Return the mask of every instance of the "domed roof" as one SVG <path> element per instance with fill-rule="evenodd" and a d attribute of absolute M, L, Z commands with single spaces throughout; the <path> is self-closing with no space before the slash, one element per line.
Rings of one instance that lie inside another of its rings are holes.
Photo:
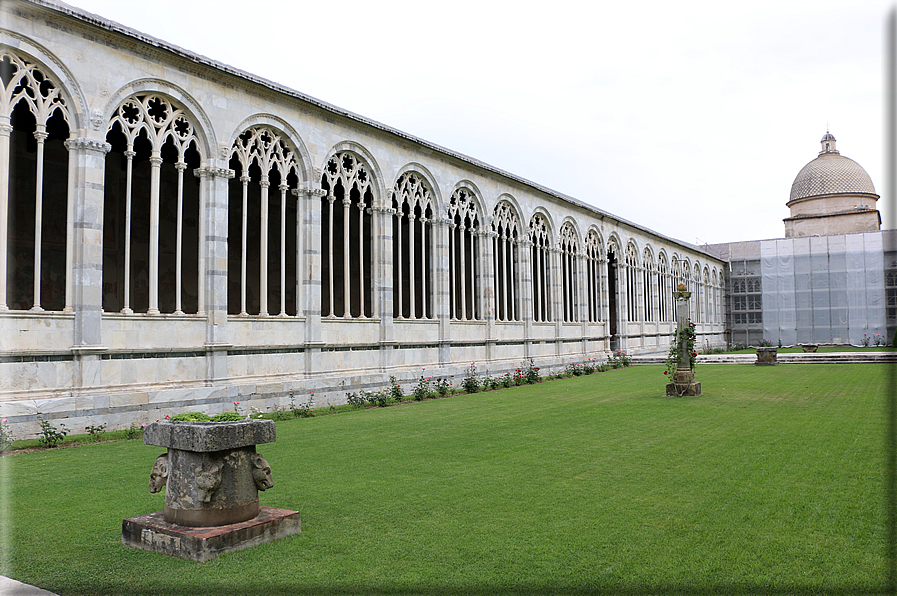
<path fill-rule="evenodd" d="M 841 155 L 834 147 L 834 138 L 828 131 L 822 140 L 822 150 L 818 157 L 803 167 L 793 182 L 789 202 L 798 199 L 820 195 L 837 194 L 854 194 L 859 193 L 876 194 L 871 178 L 865 170 L 856 162 Z"/>

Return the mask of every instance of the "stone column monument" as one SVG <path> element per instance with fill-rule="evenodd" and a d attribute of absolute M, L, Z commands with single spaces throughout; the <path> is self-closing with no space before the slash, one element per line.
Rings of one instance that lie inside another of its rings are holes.
<path fill-rule="evenodd" d="M 701 394 L 701 384 L 695 381 L 694 373 L 691 367 L 691 356 L 688 349 L 688 335 L 682 332 L 688 325 L 688 300 L 692 293 L 687 291 L 685 284 L 679 284 L 677 290 L 673 294 L 676 303 L 677 331 L 676 335 L 678 343 L 677 348 L 677 367 L 671 382 L 666 385 L 666 396 L 696 396 Z"/>

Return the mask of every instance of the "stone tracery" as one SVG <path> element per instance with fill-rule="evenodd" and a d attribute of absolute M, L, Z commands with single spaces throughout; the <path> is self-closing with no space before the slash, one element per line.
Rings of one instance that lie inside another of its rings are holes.
<path fill-rule="evenodd" d="M 602 243 L 597 233 L 592 229 L 587 235 L 585 245 L 587 275 L 588 301 L 588 322 L 593 323 L 600 321 L 602 316 L 600 311 L 601 303 L 601 290 L 602 286 L 601 281 L 602 261 Z"/>
<path fill-rule="evenodd" d="M 579 304 L 578 300 L 579 286 L 578 280 L 579 270 L 579 250 L 577 234 L 572 224 L 566 222 L 561 228 L 559 242 L 560 255 L 562 260 L 561 269 L 563 296 L 563 321 L 568 322 L 574 322 L 579 319 L 578 312 Z"/>
<path fill-rule="evenodd" d="M 187 113 L 173 101 L 157 94 L 136 94 L 125 99 L 116 110 L 107 126 L 107 140 L 125 159 L 123 181 L 110 156 L 107 160 L 106 222 L 108 226 L 104 239 L 104 281 L 104 309 L 113 310 L 117 305 L 124 314 L 134 313 L 132 297 L 146 305 L 146 313 L 200 311 L 202 306 L 200 276 L 199 238 L 201 234 L 201 210 L 197 179 L 185 181 L 185 172 L 188 167 L 198 168 L 202 158 L 194 125 Z M 167 303 L 160 306 L 160 283 L 164 286 L 163 298 Z M 192 266 L 192 271 L 185 275 L 185 261 Z M 183 305 L 184 296 L 189 295 L 190 306 Z M 176 240 L 173 248 L 167 242 L 172 236 Z M 124 183 L 124 193 L 120 189 L 116 183 Z M 134 288 L 142 295 L 131 296 Z M 185 239 L 190 249 L 184 252 Z M 163 226 L 167 233 L 159 235 Z"/>
<path fill-rule="evenodd" d="M 552 320 L 551 296 L 551 284 L 552 280 L 551 273 L 551 240 L 548 225 L 543 215 L 536 213 L 530 221 L 530 240 L 532 244 L 533 294 L 533 321 L 544 322 Z"/>
<path fill-rule="evenodd" d="M 290 192 L 296 190 L 299 178 L 299 164 L 296 156 L 280 134 L 264 126 L 254 126 L 243 132 L 235 141 L 230 152 L 231 165 L 238 173 L 230 187 L 229 250 L 230 261 L 240 266 L 229 267 L 230 285 L 229 312 L 246 316 L 249 310 L 262 316 L 268 316 L 270 298 L 278 302 L 279 316 L 286 316 L 288 311 L 298 314 L 298 271 L 297 248 L 300 244 L 299 237 L 300 223 L 297 218 L 298 208 L 294 201 L 287 200 Z M 275 206 L 269 198 L 270 186 L 276 187 L 279 199 Z M 253 269 L 252 281 L 247 280 L 250 264 Z M 247 305 L 249 292 L 254 292 L 252 304 Z M 272 215 L 270 211 L 272 205 L 280 208 Z M 268 277 L 273 274 L 277 276 L 271 284 Z M 250 213 L 253 224 L 250 236 Z M 272 220 L 276 227 L 272 229 Z"/>
<path fill-rule="evenodd" d="M 329 159 L 322 173 L 321 186 L 328 193 L 322 200 L 322 267 L 321 310 L 322 316 L 350 318 L 355 317 L 363 318 L 372 316 L 372 241 L 371 210 L 374 198 L 371 179 L 365 162 L 352 152 L 339 152 Z M 343 208 L 334 205 L 338 200 Z"/>
<path fill-rule="evenodd" d="M 434 213 L 432 192 L 425 180 L 417 173 L 407 172 L 400 176 L 393 190 L 393 208 L 395 212 L 395 220 L 393 224 L 393 244 L 394 248 L 393 269 L 394 300 L 393 315 L 397 318 L 430 318 L 432 314 L 431 294 L 433 285 L 432 268 L 432 224 Z"/>
<path fill-rule="evenodd" d="M 477 298 L 479 294 L 479 273 L 478 268 L 480 247 L 477 234 L 479 230 L 479 220 L 477 208 L 472 195 L 467 189 L 459 188 L 452 194 L 447 211 L 449 222 L 449 237 L 451 296 L 450 312 L 453 319 L 460 320 L 481 319 Z"/>
<path fill-rule="evenodd" d="M 71 188 L 62 188 L 69 177 L 65 142 L 71 126 L 70 115 L 61 87 L 43 72 L 38 65 L 6 48 L 0 50 L 0 176 L 0 312 L 8 309 L 25 310 L 29 305 L 32 311 L 71 309 L 72 301 L 70 271 L 72 258 L 72 237 Z M 17 184 L 10 187 L 9 175 L 12 170 L 33 170 L 35 174 L 24 188 Z M 55 290 L 64 286 L 66 290 L 64 295 Z M 33 204 L 29 211 L 25 210 L 28 200 Z M 15 196 L 21 189 L 27 197 Z M 28 135 L 34 140 L 34 150 Z M 10 197 L 14 208 L 10 210 Z"/>
<path fill-rule="evenodd" d="M 493 238 L 493 263 L 495 284 L 496 308 L 496 319 L 503 321 L 515 321 L 520 320 L 519 300 L 519 242 L 520 228 L 519 219 L 516 212 L 510 203 L 506 201 L 501 201 L 494 207 L 492 224 Z"/>

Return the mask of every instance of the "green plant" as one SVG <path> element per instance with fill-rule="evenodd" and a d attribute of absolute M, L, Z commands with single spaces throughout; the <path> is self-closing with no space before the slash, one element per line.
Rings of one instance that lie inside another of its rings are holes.
<path fill-rule="evenodd" d="M 758 346 L 761 347 L 773 347 L 773 345 L 771 341 L 764 338 L 763 338 L 758 341 Z"/>
<path fill-rule="evenodd" d="M 97 442 L 101 440 L 102 436 L 106 431 L 107 423 L 104 423 L 100 425 L 89 425 L 84 428 L 86 429 L 91 436 L 94 441 Z"/>
<path fill-rule="evenodd" d="M 0 423 L 0 452 L 6 451 L 11 445 L 13 440 L 13 437 L 8 423 L 8 419 L 4 418 Z"/>
<path fill-rule="evenodd" d="M 523 362 L 523 372 L 526 384 L 534 384 L 540 381 L 540 368 L 535 366 L 532 356 L 529 358 L 525 358 Z"/>
<path fill-rule="evenodd" d="M 624 350 L 616 350 L 612 356 L 609 364 L 611 368 L 616 369 L 623 368 L 627 367 L 631 365 L 631 357 L 627 355 Z M 693 347 L 693 339 L 692 341 L 692 349 Z"/>
<path fill-rule="evenodd" d="M 452 383 L 448 377 L 441 377 L 436 379 L 436 390 L 439 395 L 443 397 L 452 392 Z"/>
<path fill-rule="evenodd" d="M 135 439 L 141 435 L 146 426 L 145 422 L 139 425 L 136 422 L 132 422 L 129 427 L 125 431 L 125 435 L 126 439 L 131 440 Z"/>
<path fill-rule="evenodd" d="M 220 422 L 235 421 L 239 421 L 244 419 L 242 415 L 236 412 L 229 411 L 225 411 L 215 415 L 210 418 L 210 422 Z"/>
<path fill-rule="evenodd" d="M 684 342 L 686 351 L 689 356 L 689 368 L 693 371 L 696 367 L 697 354 L 695 350 L 695 325 L 689 317 L 685 326 L 675 332 L 668 351 L 668 355 L 666 361 L 666 368 L 663 373 L 672 381 L 674 374 L 678 367 L 679 346 Z"/>
<path fill-rule="evenodd" d="M 400 402 L 404 398 L 404 394 L 402 389 L 395 376 L 390 376 L 389 396 L 393 398 L 395 401 Z"/>
<path fill-rule="evenodd" d="M 480 386 L 480 382 L 476 372 L 476 368 L 475 363 L 471 363 L 471 365 L 467 368 L 465 376 L 462 382 L 462 386 L 466 393 L 475 393 L 479 391 Z"/>
<path fill-rule="evenodd" d="M 210 416 L 202 412 L 195 411 L 193 412 L 183 413 L 168 417 L 166 416 L 169 420 L 174 421 L 205 422 L 208 422 L 212 420 Z"/>
<path fill-rule="evenodd" d="M 425 378 L 422 374 L 413 390 L 413 396 L 416 401 L 421 401 L 430 396 L 432 390 L 431 387 L 431 382 L 429 377 Z"/>
<path fill-rule="evenodd" d="M 362 389 L 357 392 L 347 392 L 346 396 L 348 404 L 355 408 L 361 408 L 365 405 L 366 401 L 366 394 Z"/>
<path fill-rule="evenodd" d="M 500 378 L 502 387 L 508 388 L 513 385 L 513 381 L 511 373 L 507 372 Z"/>
<path fill-rule="evenodd" d="M 893 347 L 897 348 L 897 330 L 895 330 L 892 340 L 892 347 Z"/>
<path fill-rule="evenodd" d="M 64 440 L 70 431 L 61 422 L 58 428 L 49 422 L 49 415 L 46 419 L 40 419 L 41 435 L 39 438 L 39 443 L 46 447 L 52 448 Z"/>

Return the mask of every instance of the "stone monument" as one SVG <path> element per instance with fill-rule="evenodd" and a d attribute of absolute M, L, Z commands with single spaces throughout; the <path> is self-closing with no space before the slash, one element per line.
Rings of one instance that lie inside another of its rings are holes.
<path fill-rule="evenodd" d="M 300 532 L 301 522 L 298 511 L 259 506 L 258 492 L 273 488 L 271 469 L 264 457 L 256 452 L 256 445 L 275 442 L 275 423 L 270 420 L 244 420 L 232 422 L 201 422 L 167 421 L 150 424 L 145 428 L 144 443 L 167 448 L 167 452 L 157 457 L 150 474 L 149 487 L 151 494 L 166 489 L 164 511 L 123 520 L 122 536 L 125 545 L 203 562 L 225 552 L 230 552 Z"/>
<path fill-rule="evenodd" d="M 685 284 L 679 284 L 673 295 L 676 303 L 677 329 L 677 367 L 672 379 L 666 386 L 666 396 L 696 396 L 701 394 L 701 383 L 694 381 L 695 377 L 691 365 L 691 356 L 689 352 L 688 335 L 682 331 L 688 326 L 688 300 L 692 293 L 687 291 Z"/>

